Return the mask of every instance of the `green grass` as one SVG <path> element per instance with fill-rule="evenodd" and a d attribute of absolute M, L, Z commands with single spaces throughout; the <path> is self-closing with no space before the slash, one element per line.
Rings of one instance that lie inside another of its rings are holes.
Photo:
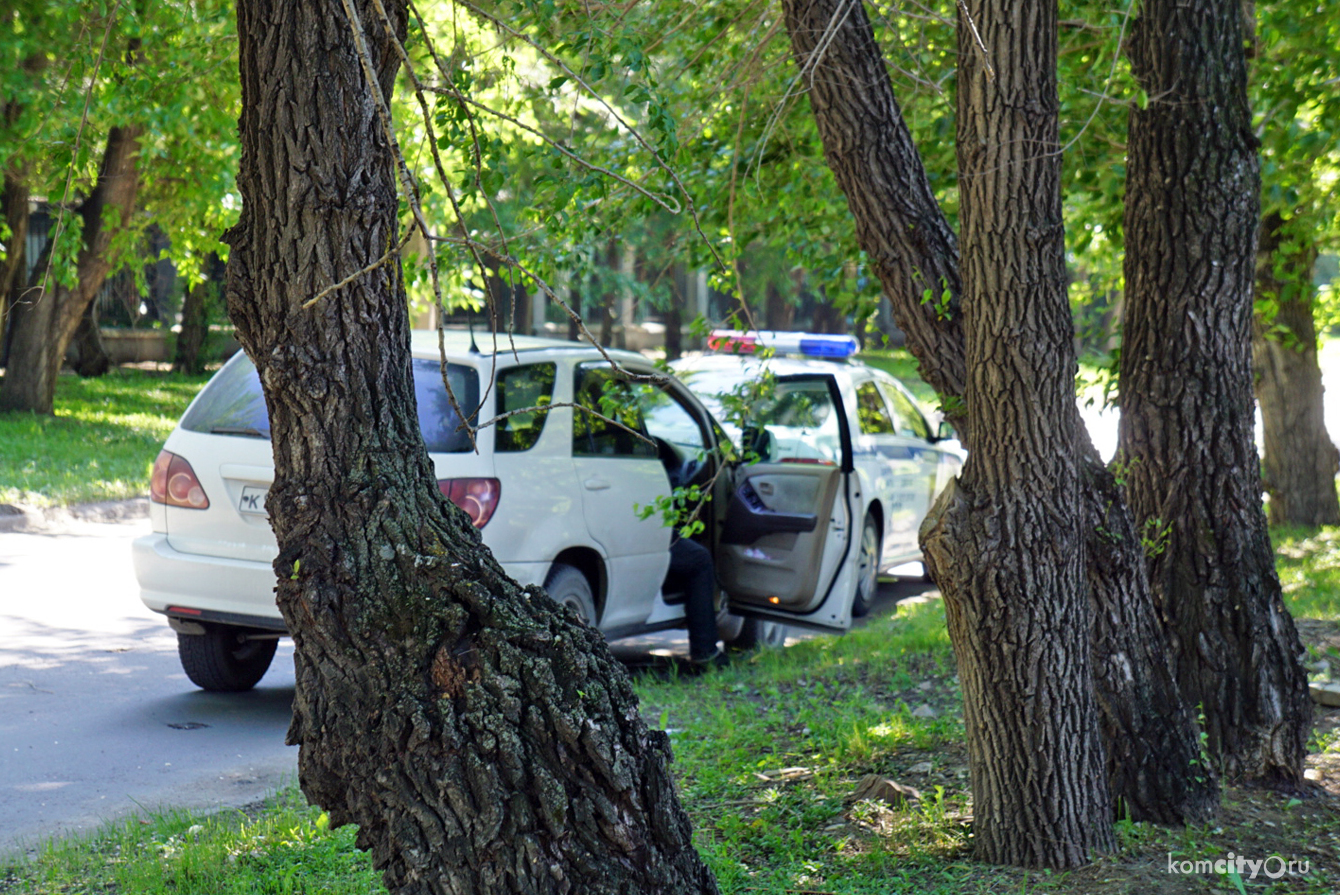
<path fill-rule="evenodd" d="M 780 651 L 762 652 L 723 671 L 687 681 L 642 679 L 637 683 L 644 714 L 671 733 L 680 788 L 695 828 L 698 846 L 711 863 L 724 892 L 967 892 L 946 861 L 962 854 L 967 830 L 959 819 L 967 810 L 961 759 L 946 762 L 945 756 L 962 754 L 961 702 L 940 604 L 909 607 L 840 638 L 820 637 Z M 926 798 L 922 805 L 895 809 L 873 801 L 853 804 L 852 793 L 867 773 L 920 785 Z M 909 777 L 907 769 L 927 762 L 932 770 Z M 915 717 L 913 711 L 929 705 L 936 717 Z"/>
<path fill-rule="evenodd" d="M 54 417 L 23 413 L 0 413 L 0 502 L 40 507 L 129 498 L 146 494 L 152 461 L 189 402 L 209 377 L 160 374 L 131 369 L 117 369 L 98 379 L 63 376 L 58 380 Z"/>
<path fill-rule="evenodd" d="M 367 855 L 354 847 L 355 827 L 331 831 L 326 816 L 305 804 L 296 790 L 287 790 L 253 816 L 235 810 L 201 818 L 180 812 L 131 818 L 108 827 L 94 837 L 65 839 L 51 844 L 31 863 L 0 867 L 0 891 L 9 895 L 53 895 L 57 893 L 131 893 L 146 895 L 289 895 L 300 893 L 347 895 L 386 892 Z"/>
<path fill-rule="evenodd" d="M 1340 620 L 1340 527 L 1327 527 L 1312 529 L 1280 527 L 1272 530 L 1272 538 L 1276 548 L 1276 562 L 1287 605 L 1295 617 Z"/>

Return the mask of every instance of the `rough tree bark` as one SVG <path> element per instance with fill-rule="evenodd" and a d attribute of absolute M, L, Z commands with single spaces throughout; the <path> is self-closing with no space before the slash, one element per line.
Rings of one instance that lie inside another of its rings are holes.
<path fill-rule="evenodd" d="M 72 289 L 46 278 L 48 250 L 34 269 L 34 285 L 12 309 L 13 334 L 6 376 L 0 388 L 0 409 L 23 410 L 47 414 L 52 413 L 56 380 L 68 345 L 111 269 L 106 252 L 118 228 L 126 226 L 132 215 L 138 188 L 139 125 L 112 128 L 109 133 L 95 189 L 82 204 L 79 213 L 83 223 L 83 244 L 76 261 L 77 285 Z M 104 219 L 104 212 L 109 210 L 119 223 L 113 226 Z"/>
<path fill-rule="evenodd" d="M 1263 485 L 1270 497 L 1268 513 L 1270 525 L 1314 526 L 1340 524 L 1340 511 L 1335 480 L 1340 468 L 1340 455 L 1325 426 L 1322 382 L 1313 314 L 1312 278 L 1317 247 L 1309 238 L 1294 246 L 1279 213 L 1266 215 L 1260 231 L 1255 284 L 1255 300 L 1273 302 L 1277 308 L 1269 321 L 1254 317 L 1253 360 L 1256 377 L 1255 393 L 1260 406 L 1264 436 Z"/>
<path fill-rule="evenodd" d="M 957 145 L 963 234 L 962 307 L 966 354 L 967 460 L 950 497 L 937 507 L 922 536 L 928 566 L 942 592 L 962 686 L 974 809 L 974 855 L 984 861 L 1046 867 L 1081 867 L 1115 844 L 1091 664 L 1092 611 L 1084 588 L 1078 451 L 1066 409 L 1074 404 L 1075 357 L 1066 283 L 1060 193 L 1055 0 L 969 0 L 959 11 Z"/>
<path fill-rule="evenodd" d="M 1209 750 L 1228 778 L 1289 787 L 1299 785 L 1312 715 L 1297 633 L 1282 600 L 1262 506 L 1260 468 L 1253 437 L 1251 356 L 1252 296 L 1258 217 L 1259 171 L 1247 97 L 1240 0 L 1148 0 L 1141 7 L 1127 48 L 1135 75 L 1150 98 L 1146 109 L 1133 106 L 1129 116 L 1125 235 L 1126 312 L 1120 370 L 1120 450 L 1132 512 L 1144 530 L 1153 592 L 1174 638 L 1177 677 L 1186 703 L 1203 707 Z"/>
<path fill-rule="evenodd" d="M 409 323 L 399 264 L 378 266 L 310 310 L 301 306 L 312 293 L 374 262 L 397 244 L 397 196 L 393 162 L 376 100 L 388 104 L 398 64 L 375 2 L 243 0 L 238 5 L 242 98 L 241 220 L 229 234 L 227 303 L 240 339 L 259 370 L 270 412 L 276 476 L 267 504 L 278 541 L 278 604 L 294 637 L 297 682 L 290 742 L 300 744 L 300 784 L 337 824 L 358 823 L 358 837 L 395 893 L 714 893 L 716 884 L 690 844 L 690 825 L 673 792 L 668 739 L 645 726 L 626 675 L 595 630 L 582 626 L 535 588 L 522 589 L 505 576 L 464 514 L 441 498 L 418 428 L 409 363 Z M 405 0 L 386 3 L 394 32 L 405 33 Z M 364 42 L 376 81 L 364 76 L 356 47 Z"/>
<path fill-rule="evenodd" d="M 918 153 L 895 98 L 878 44 L 860 0 L 784 0 L 787 25 L 798 67 L 806 73 L 809 99 L 824 144 L 826 160 L 848 200 L 860 245 L 869 255 L 924 378 L 941 394 L 952 411 L 965 388 L 966 366 L 961 310 L 958 242 L 935 200 Z M 1155 612 L 1135 531 L 1116 481 L 1096 455 L 1073 400 L 1063 410 L 1080 452 L 1086 582 L 1094 619 L 1092 665 L 1108 762 L 1111 795 L 1135 819 L 1171 823 L 1201 821 L 1214 812 L 1218 797 L 1214 772 L 1196 765 L 1201 755 L 1194 720 L 1175 685 L 1162 626 Z M 826 53 L 816 58 L 815 47 L 832 23 L 836 23 Z M 962 429 L 971 429 L 960 409 L 953 414 Z"/>

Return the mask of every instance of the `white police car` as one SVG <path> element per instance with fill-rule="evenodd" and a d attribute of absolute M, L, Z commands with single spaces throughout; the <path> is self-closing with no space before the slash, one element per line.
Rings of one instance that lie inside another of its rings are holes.
<path fill-rule="evenodd" d="M 868 610 L 880 572 L 921 558 L 917 530 L 936 496 L 960 470 L 965 454 L 948 426 L 933 429 L 907 389 L 890 375 L 855 360 L 856 341 L 848 336 L 764 332 L 714 331 L 708 339 L 713 353 L 671 362 L 677 376 L 690 387 L 736 440 L 759 442 L 763 462 L 739 468 L 727 515 L 732 533 L 748 529 L 740 505 L 787 513 L 812 505 L 828 529 L 822 544 L 805 545 L 803 536 L 775 531 L 744 544 L 737 533 L 718 550 L 719 574 L 737 606 L 774 609 L 771 617 L 788 617 L 791 623 L 838 628 Z M 762 348 L 772 349 L 770 358 L 757 356 Z"/>
<path fill-rule="evenodd" d="M 811 461 L 798 456 L 718 473 L 720 429 L 690 389 L 672 380 L 661 386 L 621 381 L 592 346 L 526 337 L 477 350 L 464 334 L 447 334 L 446 374 L 460 406 L 481 421 L 512 411 L 553 404 L 552 411 L 519 413 L 480 431 L 473 449 L 443 387 L 436 332 L 414 334 L 413 367 L 421 428 L 444 494 L 468 513 L 509 575 L 524 584 L 540 585 L 611 638 L 684 625 L 683 597 L 664 584 L 671 533 L 657 516 L 642 520 L 634 508 L 669 492 L 668 465 L 681 481 L 711 486 L 715 495 L 699 539 L 715 549 L 720 580 L 731 607 L 750 617 L 748 625 L 724 615 L 726 639 L 757 640 L 779 630 L 768 619 L 839 630 L 848 627 L 860 553 L 850 545 L 850 520 L 869 510 L 864 488 L 849 473 L 849 460 Z M 268 420 L 256 368 L 240 354 L 222 368 L 191 404 L 154 465 L 151 486 L 152 533 L 134 542 L 133 555 L 143 601 L 177 630 L 181 662 L 191 680 L 207 690 L 248 690 L 263 677 L 285 628 L 274 601 L 276 545 L 266 516 L 265 497 L 274 474 Z M 786 388 L 816 405 L 844 406 L 849 400 L 825 366 L 790 379 Z M 612 388 L 621 421 L 654 443 L 561 404 L 576 401 L 599 409 Z M 863 445 L 845 410 L 827 416 L 834 458 L 847 456 L 837 443 Z M 656 372 L 642 355 L 610 352 L 630 372 Z"/>

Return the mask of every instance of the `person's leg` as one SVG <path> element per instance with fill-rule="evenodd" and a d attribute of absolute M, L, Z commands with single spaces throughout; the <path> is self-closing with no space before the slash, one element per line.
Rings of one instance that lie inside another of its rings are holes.
<path fill-rule="evenodd" d="M 710 660 L 717 652 L 717 627 L 714 600 L 715 578 L 712 555 L 706 548 L 696 542 L 686 539 L 678 539 L 672 545 L 670 551 L 670 572 L 684 582 L 686 590 L 685 609 L 691 657 L 694 661 Z"/>

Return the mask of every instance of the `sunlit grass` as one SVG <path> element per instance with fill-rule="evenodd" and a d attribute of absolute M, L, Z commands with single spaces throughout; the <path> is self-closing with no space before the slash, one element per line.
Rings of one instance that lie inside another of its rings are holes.
<path fill-rule="evenodd" d="M 58 380 L 54 417 L 12 412 L 0 414 L 0 502 L 40 507 L 129 498 L 146 494 L 149 471 L 156 454 L 187 405 L 209 377 L 154 373 L 131 369 L 117 369 L 100 378 L 87 379 L 66 375 Z"/>
<path fill-rule="evenodd" d="M 1313 529 L 1280 527 L 1273 530 L 1277 565 L 1286 604 L 1295 617 L 1340 620 L 1340 527 Z"/>
<path fill-rule="evenodd" d="M 46 895 L 50 893 L 133 893 L 141 895 L 286 895 L 293 893 L 330 893 L 334 895 L 363 895 L 386 891 L 366 854 L 354 848 L 355 827 L 330 831 L 328 820 L 319 810 L 309 807 L 295 790 L 283 792 L 270 807 L 251 816 L 235 810 L 205 817 L 173 813 L 131 818 L 109 826 L 93 837 L 74 837 L 53 843 L 32 862 L 0 869 L 0 892 L 15 895 Z"/>

